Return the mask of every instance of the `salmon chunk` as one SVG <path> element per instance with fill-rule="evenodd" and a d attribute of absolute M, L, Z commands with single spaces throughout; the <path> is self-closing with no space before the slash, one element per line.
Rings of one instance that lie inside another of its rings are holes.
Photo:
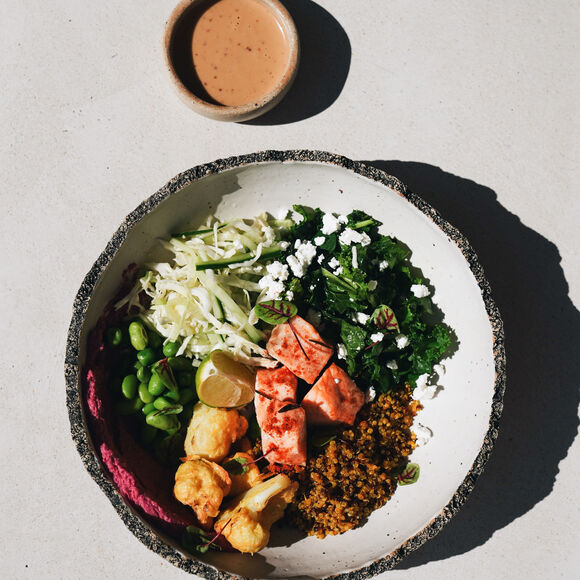
<path fill-rule="evenodd" d="M 278 360 L 296 375 L 310 384 L 314 382 L 332 355 L 334 350 L 330 345 L 326 345 L 314 327 L 299 316 L 294 316 L 286 323 L 275 326 L 266 347 L 269 354 Z"/>
<path fill-rule="evenodd" d="M 262 448 L 267 460 L 271 463 L 280 463 L 286 465 L 305 465 L 307 456 L 306 439 L 306 415 L 303 407 L 297 407 L 285 410 L 287 406 L 293 404 L 286 401 L 280 401 L 273 399 L 268 399 L 264 409 L 265 419 L 261 425 L 262 435 Z"/>
<path fill-rule="evenodd" d="M 302 400 L 302 405 L 306 412 L 308 423 L 318 425 L 324 425 L 342 423 L 352 425 L 357 413 L 364 403 L 365 397 L 363 393 L 345 371 L 336 365 L 332 363 Z"/>

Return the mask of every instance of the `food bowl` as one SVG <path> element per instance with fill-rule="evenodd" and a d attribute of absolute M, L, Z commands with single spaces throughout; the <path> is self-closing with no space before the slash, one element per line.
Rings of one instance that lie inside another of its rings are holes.
<path fill-rule="evenodd" d="M 241 122 L 260 116 L 276 106 L 288 92 L 297 74 L 300 50 L 298 34 L 292 17 L 278 0 L 183 0 L 173 11 L 166 25 L 164 45 L 166 61 L 171 78 L 181 99 L 197 113 L 216 120 Z M 217 27 L 228 19 L 228 11 L 238 10 L 237 3 L 247 10 L 246 21 L 235 16 L 222 28 Z M 258 29 L 249 29 L 252 24 Z"/>
<path fill-rule="evenodd" d="M 187 572 L 207 578 L 242 576 L 252 578 L 326 577 L 340 575 L 345 578 L 376 574 L 392 568 L 407 554 L 435 535 L 462 506 L 484 467 L 496 439 L 505 383 L 505 360 L 502 323 L 478 260 L 466 239 L 437 212 L 395 178 L 366 165 L 324 152 L 306 151 L 269 151 L 219 160 L 180 173 L 127 216 L 85 278 L 76 297 L 68 338 L 65 368 L 68 406 L 72 435 L 85 467 L 112 503 L 129 529 L 148 547 Z M 320 207 L 326 211 L 347 212 L 354 208 L 368 212 L 384 222 L 380 232 L 398 237 L 412 249 L 412 259 L 436 289 L 434 300 L 457 335 L 458 349 L 448 361 L 443 390 L 420 413 L 416 420 L 430 427 L 434 434 L 428 445 L 416 449 L 411 458 L 422 466 L 420 480 L 414 485 L 401 487 L 387 504 L 373 513 L 362 527 L 323 540 L 304 536 L 283 525 L 274 529 L 269 546 L 253 557 L 236 553 L 214 552 L 197 557 L 187 553 L 163 526 L 152 525 L 127 494 L 121 493 L 103 456 L 87 401 L 87 385 L 84 374 L 89 334 L 118 290 L 128 264 L 141 263 L 157 241 L 187 223 L 200 223 L 210 214 L 216 213 L 220 218 L 249 217 L 266 210 L 274 211 L 293 202 Z"/>

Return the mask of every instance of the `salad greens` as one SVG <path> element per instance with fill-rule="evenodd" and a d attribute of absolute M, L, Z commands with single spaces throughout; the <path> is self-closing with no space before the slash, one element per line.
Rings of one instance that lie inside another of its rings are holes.
<path fill-rule="evenodd" d="M 433 365 L 439 362 L 451 344 L 451 331 L 446 325 L 439 323 L 432 324 L 427 321 L 433 312 L 433 305 L 423 278 L 413 269 L 409 260 L 410 250 L 397 239 L 377 233 L 381 223 L 362 211 L 354 211 L 346 216 L 330 219 L 321 210 L 295 205 L 292 209 L 304 218 L 290 229 L 287 239 L 290 243 L 284 255 L 285 260 L 306 240 L 314 240 L 319 254 L 302 274 L 289 279 L 286 285 L 301 313 L 313 309 L 320 313 L 324 334 L 337 340 L 339 358 L 343 358 L 347 371 L 361 388 L 372 386 L 379 392 L 385 392 L 398 384 L 409 382 L 413 388 L 419 375 L 432 372 Z"/>

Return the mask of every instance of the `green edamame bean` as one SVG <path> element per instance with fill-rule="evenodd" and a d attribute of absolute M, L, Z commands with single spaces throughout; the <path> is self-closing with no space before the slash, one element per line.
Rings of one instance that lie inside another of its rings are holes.
<path fill-rule="evenodd" d="M 124 377 L 121 385 L 121 389 L 123 396 L 127 399 L 133 399 L 136 395 L 139 382 L 135 374 L 131 374 Z"/>
<path fill-rule="evenodd" d="M 189 372 L 183 372 L 178 374 L 176 378 L 179 386 L 185 388 L 191 387 L 193 385 L 194 377 L 193 373 Z"/>
<path fill-rule="evenodd" d="M 141 383 L 138 388 L 138 391 L 139 397 L 143 402 L 145 404 L 153 403 L 154 399 L 154 396 L 150 393 L 148 389 L 148 385 L 144 383 Z"/>
<path fill-rule="evenodd" d="M 128 330 L 131 344 L 135 350 L 140 351 L 146 348 L 148 344 L 148 335 L 146 329 L 141 321 L 136 320 L 130 323 Z"/>
<path fill-rule="evenodd" d="M 158 398 L 154 400 L 153 404 L 157 410 L 162 410 L 175 405 L 176 404 L 172 401 L 171 401 L 164 397 L 158 397 Z"/>
<path fill-rule="evenodd" d="M 152 401 L 151 403 L 145 404 L 143 408 L 142 407 L 142 412 L 144 415 L 148 415 L 148 414 L 157 410 L 154 405 Z"/>
<path fill-rule="evenodd" d="M 167 391 L 164 395 L 165 398 L 168 399 L 173 402 L 179 402 L 180 395 L 180 391 Z"/>
<path fill-rule="evenodd" d="M 163 338 L 158 334 L 155 332 L 151 331 L 148 333 L 149 341 L 149 346 L 155 349 L 160 348 L 163 342 Z"/>
<path fill-rule="evenodd" d="M 156 410 L 156 412 L 151 413 L 146 416 L 146 423 L 152 427 L 165 431 L 176 428 L 178 421 L 175 415 L 166 415 L 158 414 Z"/>
<path fill-rule="evenodd" d="M 189 389 L 185 389 L 180 392 L 179 401 L 180 404 L 185 405 L 193 401 L 195 396 L 193 390 Z"/>
<path fill-rule="evenodd" d="M 169 357 L 168 360 L 169 365 L 173 370 L 178 372 L 183 371 L 192 371 L 193 368 L 191 360 L 182 356 L 177 357 Z"/>
<path fill-rule="evenodd" d="M 176 434 L 181 428 L 181 423 L 177 419 L 176 425 L 170 429 L 167 430 L 167 432 L 168 436 L 172 436 Z"/>
<path fill-rule="evenodd" d="M 165 385 L 161 379 L 156 373 L 152 373 L 148 385 L 148 389 L 150 393 L 154 396 L 158 396 L 162 394 L 165 389 Z"/>
<path fill-rule="evenodd" d="M 138 379 L 141 383 L 148 383 L 151 377 L 151 372 L 149 368 L 145 366 L 142 366 L 137 369 L 136 374 L 136 375 Z"/>
<path fill-rule="evenodd" d="M 120 345 L 123 339 L 123 334 L 121 329 L 117 327 L 109 327 L 106 333 L 107 342 L 112 346 L 116 346 Z"/>
<path fill-rule="evenodd" d="M 156 356 L 154 350 L 148 347 L 141 350 L 137 353 L 137 359 L 143 366 L 147 366 L 151 364 L 156 360 Z"/>
<path fill-rule="evenodd" d="M 175 342 L 167 342 L 163 347 L 163 354 L 167 357 L 175 357 L 179 348 L 179 344 Z"/>
<path fill-rule="evenodd" d="M 130 400 L 126 399 L 118 401 L 115 406 L 117 413 L 121 415 L 129 415 L 134 413 L 140 410 L 143 406 L 143 402 L 139 398 L 135 398 Z"/>

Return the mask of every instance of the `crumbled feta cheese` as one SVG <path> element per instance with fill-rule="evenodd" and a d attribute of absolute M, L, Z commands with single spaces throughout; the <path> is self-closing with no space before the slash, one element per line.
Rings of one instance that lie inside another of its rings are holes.
<path fill-rule="evenodd" d="M 301 214 L 295 211 L 292 211 L 291 216 L 292 221 L 297 224 L 301 223 L 304 219 L 304 216 Z"/>
<path fill-rule="evenodd" d="M 281 208 L 276 215 L 277 219 L 282 220 L 286 219 L 287 216 L 290 210 L 289 208 Z"/>
<path fill-rule="evenodd" d="M 314 238 L 314 242 L 316 246 L 320 246 L 325 243 L 326 238 L 323 236 L 319 236 Z"/>
<path fill-rule="evenodd" d="M 287 291 L 286 296 L 286 300 L 291 301 L 293 300 L 294 296 L 294 292 L 292 291 Z"/>
<path fill-rule="evenodd" d="M 267 271 L 274 279 L 279 280 L 283 282 L 288 278 L 289 273 L 288 266 L 284 264 L 279 261 L 275 261 L 265 267 Z"/>
<path fill-rule="evenodd" d="M 294 249 L 298 249 L 302 244 L 303 243 L 301 239 L 296 239 L 294 243 Z"/>
<path fill-rule="evenodd" d="M 371 242 L 370 237 L 366 233 L 362 232 L 362 233 L 350 228 L 346 228 L 339 236 L 339 240 L 340 244 L 345 246 L 359 243 L 363 246 L 368 246 Z"/>
<path fill-rule="evenodd" d="M 310 242 L 305 242 L 300 245 L 297 249 L 296 254 L 297 258 L 305 265 L 308 266 L 312 261 L 316 255 L 316 247 Z"/>
<path fill-rule="evenodd" d="M 338 215 L 337 218 L 340 224 L 345 224 L 349 221 L 348 220 L 347 216 L 343 215 Z"/>
<path fill-rule="evenodd" d="M 414 389 L 413 393 L 413 397 L 417 400 L 426 400 L 433 399 L 437 395 L 439 388 L 437 385 L 431 385 L 423 384 L 425 385 L 418 386 Z"/>
<path fill-rule="evenodd" d="M 442 364 L 436 364 L 433 366 L 433 370 L 438 376 L 440 378 L 445 375 L 446 370 L 444 365 Z"/>
<path fill-rule="evenodd" d="M 337 276 L 340 276 L 338 275 L 342 274 L 343 270 L 342 266 L 340 266 L 335 270 L 334 270 L 333 274 Z M 351 301 L 353 301 L 352 299 Z"/>
<path fill-rule="evenodd" d="M 347 351 L 346 347 L 344 344 L 340 343 L 338 344 L 337 345 L 337 357 L 340 359 L 346 359 Z"/>
<path fill-rule="evenodd" d="M 415 297 L 420 298 L 426 297 L 430 295 L 430 291 L 429 291 L 428 287 L 422 284 L 413 284 L 410 288 Z"/>
<path fill-rule="evenodd" d="M 376 391 L 374 387 L 372 386 L 371 385 L 365 395 L 365 402 L 372 402 L 376 397 Z"/>
<path fill-rule="evenodd" d="M 371 316 L 361 312 L 357 312 L 355 315 L 355 321 L 363 325 L 367 323 L 370 317 Z M 381 332 L 381 336 L 383 336 L 382 334 Z"/>
<path fill-rule="evenodd" d="M 382 341 L 384 339 L 385 335 L 384 333 L 378 332 L 371 335 L 370 338 L 373 343 Z"/>
<path fill-rule="evenodd" d="M 268 226 L 263 227 L 263 231 L 265 238 L 264 246 L 268 247 L 272 245 L 274 243 L 275 239 L 275 233 L 272 227 Z"/>
<path fill-rule="evenodd" d="M 377 288 L 377 284 L 378 284 L 376 280 L 370 280 L 367 284 L 367 288 L 369 291 L 373 291 Z"/>
<path fill-rule="evenodd" d="M 286 260 L 291 269 L 295 277 L 301 278 L 305 272 L 305 268 L 304 266 L 295 255 L 289 255 Z"/>
<path fill-rule="evenodd" d="M 322 218 L 323 225 L 321 229 L 322 233 L 326 235 L 329 235 L 336 232 L 340 227 L 340 223 L 338 218 L 329 213 L 325 213 Z"/>
<path fill-rule="evenodd" d="M 289 246 L 289 242 L 285 241 L 281 242 L 280 241 L 279 245 L 282 250 L 286 250 Z"/>
<path fill-rule="evenodd" d="M 357 248 L 354 246 L 352 249 L 352 264 L 354 270 L 358 269 L 358 259 Z"/>
<path fill-rule="evenodd" d="M 418 424 L 414 424 L 412 429 L 416 436 L 416 446 L 423 446 L 427 444 L 434 434 L 430 428 L 425 426 L 420 423 L 416 423 Z"/>
<path fill-rule="evenodd" d="M 283 282 L 275 281 L 270 275 L 266 275 L 259 280 L 259 284 L 260 288 L 265 289 L 266 293 L 264 297 L 267 299 L 278 299 L 281 295 L 285 288 Z"/>
<path fill-rule="evenodd" d="M 340 264 L 337 258 L 335 257 L 334 257 L 328 262 L 328 266 L 333 269 L 337 268 L 339 265 Z"/>
<path fill-rule="evenodd" d="M 319 254 L 317 258 L 317 262 L 321 265 L 326 258 L 326 256 L 322 253 L 320 254 Z"/>
<path fill-rule="evenodd" d="M 311 308 L 309 308 L 306 315 L 306 320 L 311 324 L 316 327 L 320 324 L 321 318 L 321 313 Z"/>
<path fill-rule="evenodd" d="M 379 263 L 379 270 L 382 271 L 386 270 L 389 266 L 388 262 L 385 260 L 384 260 Z"/>
<path fill-rule="evenodd" d="M 398 349 L 402 349 L 409 345 L 409 340 L 407 336 L 403 334 L 398 334 L 395 338 L 396 344 Z"/>
<path fill-rule="evenodd" d="M 429 376 L 429 374 L 425 373 L 416 378 L 416 387 L 418 388 L 422 388 L 426 386 L 428 382 Z"/>
<path fill-rule="evenodd" d="M 335 378 L 334 381 L 336 384 L 340 384 L 340 382 L 341 382 L 339 378 Z"/>
<path fill-rule="evenodd" d="M 389 362 L 388 360 L 386 364 L 387 368 L 388 368 L 392 370 L 396 370 L 398 369 L 398 365 L 396 361 L 394 360 L 390 360 Z"/>

